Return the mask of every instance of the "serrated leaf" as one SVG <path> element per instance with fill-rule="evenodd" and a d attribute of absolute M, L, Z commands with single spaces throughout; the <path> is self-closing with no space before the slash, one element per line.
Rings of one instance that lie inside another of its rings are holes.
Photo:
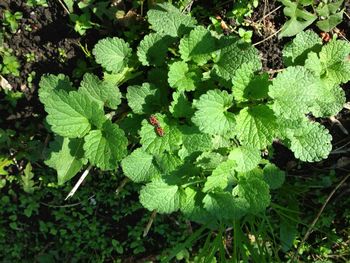
<path fill-rule="evenodd" d="M 162 105 L 161 90 L 155 86 L 151 84 L 147 83 L 143 83 L 142 86 L 135 85 L 128 87 L 126 97 L 128 101 L 128 104 L 135 114 L 150 114 L 156 111 L 158 111 L 160 106 Z"/>
<path fill-rule="evenodd" d="M 54 91 L 63 90 L 67 92 L 75 90 L 72 86 L 72 85 L 68 77 L 62 74 L 57 75 L 49 74 L 41 77 L 39 85 L 40 89 L 38 90 L 39 96 L 40 101 L 44 104 L 46 104 L 46 99 L 52 95 L 50 94 Z"/>
<path fill-rule="evenodd" d="M 216 193 L 209 193 L 204 197 L 203 201 L 204 207 L 209 213 L 220 221 L 224 220 L 228 220 L 232 222 L 232 220 L 237 220 L 243 216 L 247 212 L 249 208 L 249 204 L 245 199 L 233 197 L 230 193 L 226 192 L 220 192 Z"/>
<path fill-rule="evenodd" d="M 143 187 L 140 192 L 140 203 L 147 209 L 151 211 L 156 210 L 161 214 L 165 213 L 168 214 L 174 212 L 178 210 L 180 206 L 180 194 L 179 189 L 177 185 L 169 185 L 162 181 L 152 181 Z"/>
<path fill-rule="evenodd" d="M 155 6 L 147 12 L 148 21 L 151 25 L 152 29 L 161 34 L 165 35 L 169 35 L 173 37 L 180 36 L 187 33 L 195 26 L 196 22 L 193 18 L 180 12 L 177 8 L 170 4 L 165 2 L 166 3 L 159 4 Z"/>
<path fill-rule="evenodd" d="M 111 72 L 116 73 L 120 72 L 123 68 L 127 66 L 130 58 L 132 51 L 128 44 L 124 40 L 117 37 L 112 38 L 106 38 L 98 41 L 93 50 L 94 55 L 97 63 L 102 65 L 106 70 Z"/>
<path fill-rule="evenodd" d="M 166 60 L 166 56 L 168 49 L 168 47 L 173 40 L 171 37 L 158 34 L 159 33 L 152 33 L 147 35 L 146 35 L 139 45 L 137 51 L 137 55 L 142 65 L 147 66 L 153 65 L 156 66 L 160 66 L 164 64 Z"/>
<path fill-rule="evenodd" d="M 103 130 L 92 130 L 89 134 L 85 136 L 84 141 L 85 141 L 84 146 L 85 156 L 89 159 L 90 163 L 98 167 L 103 170 L 115 170 L 118 166 L 118 162 L 125 157 L 127 153 L 127 149 L 128 141 L 123 131 L 119 128 L 117 124 L 113 124 L 109 121 L 106 121 L 103 126 Z"/>
<path fill-rule="evenodd" d="M 210 173 L 221 163 L 226 160 L 226 157 L 225 157 L 219 153 L 215 152 L 203 152 L 196 160 L 195 165 L 196 163 L 196 166 L 202 169 L 206 172 L 210 172 Z"/>
<path fill-rule="evenodd" d="M 234 75 L 237 69 L 244 63 L 250 62 L 254 67 L 254 71 L 258 70 L 262 67 L 258 52 L 256 48 L 248 44 L 244 45 L 239 43 L 234 38 L 230 41 L 224 38 L 223 38 L 222 42 L 228 42 L 228 45 L 224 46 L 220 51 L 219 56 L 217 59 L 216 63 L 213 68 L 215 73 L 226 81 L 230 81 Z"/>
<path fill-rule="evenodd" d="M 303 161 L 312 162 L 319 161 L 323 159 L 327 158 L 332 148 L 331 142 L 332 138 L 327 129 L 323 126 L 318 123 L 305 122 L 300 128 L 295 130 L 293 134 L 289 136 L 290 144 L 290 148 L 294 153 L 295 157 Z"/>
<path fill-rule="evenodd" d="M 303 31 L 296 35 L 296 37 L 290 42 L 285 45 L 282 51 L 283 58 L 284 62 L 287 66 L 296 65 L 304 65 L 306 59 L 309 52 L 319 52 L 321 48 L 322 44 L 322 40 L 315 32 L 311 30 L 306 30 L 308 31 Z"/>
<path fill-rule="evenodd" d="M 205 94 L 204 94 L 196 101 L 193 104 L 197 109 L 193 118 L 192 119 L 193 123 L 199 127 L 200 131 L 210 134 L 214 134 L 223 135 L 227 133 L 233 129 L 235 125 L 235 121 L 234 114 L 227 111 L 232 105 L 233 100 L 232 95 L 227 93 L 227 91 L 214 90 L 210 90 Z"/>
<path fill-rule="evenodd" d="M 194 91 L 199 84 L 201 77 L 200 71 L 196 70 L 190 70 L 190 69 L 186 62 L 182 61 L 178 61 L 171 64 L 169 68 L 168 77 L 168 81 L 170 86 L 177 89 L 178 90 L 190 91 Z"/>
<path fill-rule="evenodd" d="M 142 127 L 140 133 L 141 138 L 140 142 L 142 145 L 143 150 L 149 153 L 153 154 L 158 155 L 166 151 L 173 151 L 179 148 L 182 142 L 182 136 L 180 131 L 174 122 L 167 117 L 165 117 L 159 114 L 155 114 L 160 124 L 160 126 L 164 132 L 164 136 L 160 136 L 158 135 L 155 127 L 150 124 L 148 120 L 144 120 L 142 123 Z"/>
<path fill-rule="evenodd" d="M 98 77 L 92 74 L 88 73 L 84 75 L 84 76 L 79 89 L 81 92 L 89 96 L 91 99 L 103 104 L 112 109 L 116 109 L 121 102 L 121 94 L 118 88 L 114 84 L 107 82 L 100 81 Z"/>
<path fill-rule="evenodd" d="M 207 177 L 207 181 L 205 183 L 203 188 L 203 192 L 208 192 L 213 190 L 218 189 L 224 190 L 227 187 L 228 183 L 228 178 L 234 176 L 235 173 L 234 168 L 236 165 L 235 161 L 231 160 L 228 160 L 224 162 L 219 164 L 213 171 L 211 175 Z"/>
<path fill-rule="evenodd" d="M 210 135 L 209 134 L 205 134 L 200 132 L 197 127 L 190 126 L 186 126 L 181 128 L 183 139 L 183 145 L 186 149 L 188 153 L 189 154 L 190 154 L 194 152 L 201 152 L 208 151 L 212 149 L 212 139 Z"/>
<path fill-rule="evenodd" d="M 87 162 L 87 158 L 84 158 L 83 143 L 83 139 L 73 139 L 58 137 L 57 136 L 55 140 L 50 146 L 50 154 L 47 160 L 45 160 L 45 164 L 57 171 L 57 176 L 58 184 L 61 185 L 68 181 L 76 175 Z"/>
<path fill-rule="evenodd" d="M 92 126 L 101 127 L 106 119 L 101 105 L 91 99 L 85 94 L 74 91 L 67 93 L 63 91 L 56 92 L 53 92 L 50 97 L 46 98 L 45 110 L 48 114 L 47 121 L 51 126 L 52 131 L 61 136 L 71 138 L 82 137 L 88 133 Z"/>
<path fill-rule="evenodd" d="M 229 160 L 234 160 L 237 164 L 235 168 L 237 172 L 247 172 L 255 168 L 259 163 L 261 159 L 261 155 L 260 151 L 256 148 L 249 146 L 239 146 L 239 147 L 232 149 L 228 157 Z"/>
<path fill-rule="evenodd" d="M 197 26 L 188 35 L 181 39 L 179 47 L 179 51 L 183 60 L 186 61 L 192 60 L 199 65 L 204 65 L 211 57 L 211 53 L 215 52 L 216 46 L 216 39 L 211 35 L 210 31 L 202 26 Z"/>
<path fill-rule="evenodd" d="M 162 154 L 155 157 L 158 166 L 160 170 L 163 174 L 169 174 L 172 172 L 173 172 L 182 165 L 184 164 L 183 160 L 181 160 L 177 155 L 170 153 L 166 152 Z"/>
<path fill-rule="evenodd" d="M 287 119 L 297 119 L 304 116 L 305 114 L 309 113 L 309 106 L 313 104 L 318 91 L 319 79 L 304 67 L 297 66 L 295 67 L 289 67 L 277 75 L 269 89 L 269 96 L 274 99 L 273 110 L 277 116 L 283 117 Z"/>
<path fill-rule="evenodd" d="M 194 110 L 192 107 L 192 105 L 188 100 L 184 91 L 177 91 L 172 93 L 173 100 L 170 106 L 169 105 L 169 110 L 175 118 L 191 118 L 194 112 Z"/>
<path fill-rule="evenodd" d="M 267 146 L 272 144 L 273 139 L 277 136 L 278 127 L 276 123 L 276 118 L 272 110 L 268 106 L 264 105 L 259 105 L 254 107 L 246 108 L 242 109 L 239 113 L 236 118 L 236 125 L 235 129 L 237 133 L 237 136 L 242 145 L 248 145 L 259 149 L 263 149 Z"/>
<path fill-rule="evenodd" d="M 132 152 L 132 153 L 122 160 L 121 164 L 124 174 L 134 182 L 146 182 L 151 180 L 151 179 L 159 176 L 159 172 L 154 163 L 153 156 L 145 152 L 139 148 Z"/>
<path fill-rule="evenodd" d="M 262 99 L 268 97 L 268 87 L 270 83 L 268 74 L 255 75 L 255 67 L 253 63 L 244 63 L 237 69 L 234 75 L 232 81 L 233 85 L 232 90 L 233 95 L 236 101 L 240 102 L 249 100 L 253 100 Z"/>
<path fill-rule="evenodd" d="M 285 7 L 283 11 L 286 16 L 290 17 L 290 19 L 285 23 L 281 29 L 281 31 L 278 36 L 278 38 L 293 36 L 304 30 L 304 29 L 310 25 L 316 20 L 317 16 L 305 10 L 301 7 L 299 6 L 299 2 L 293 2 L 289 0 L 280 0 L 278 1 L 282 2 Z"/>
<path fill-rule="evenodd" d="M 269 185 L 270 189 L 275 189 L 280 188 L 283 184 L 285 180 L 285 172 L 279 169 L 276 165 L 269 163 L 264 167 L 263 172 L 263 178 L 265 182 Z"/>

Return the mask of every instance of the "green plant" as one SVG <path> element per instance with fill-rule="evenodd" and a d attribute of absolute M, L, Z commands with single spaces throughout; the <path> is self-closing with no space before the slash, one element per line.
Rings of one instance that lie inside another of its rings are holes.
<path fill-rule="evenodd" d="M 16 33 L 17 30 L 19 26 L 18 21 L 18 20 L 22 19 L 23 15 L 22 12 L 15 12 L 13 15 L 9 10 L 5 10 L 3 14 L 3 25 L 9 27 L 11 33 Z"/>
<path fill-rule="evenodd" d="M 37 61 L 36 60 L 36 56 L 34 52 L 30 52 L 30 53 L 25 54 L 26 62 L 28 63 Z"/>
<path fill-rule="evenodd" d="M 251 16 L 254 11 L 254 8 L 257 8 L 259 3 L 259 0 L 237 0 L 239 1 L 234 1 L 233 9 L 229 12 L 228 11 L 227 17 L 235 19 L 236 23 L 241 24 L 239 25 L 244 24 L 244 22 L 245 18 Z"/>
<path fill-rule="evenodd" d="M 26 3 L 27 5 L 31 7 L 35 7 L 39 6 L 48 7 L 47 0 L 27 0 Z"/>
<path fill-rule="evenodd" d="M 0 55 L 2 59 L 1 63 L 0 64 L 0 70 L 1 74 L 8 75 L 19 76 L 19 72 L 20 64 L 16 56 L 12 55 L 12 51 L 13 50 L 9 49 L 0 48 Z"/>
<path fill-rule="evenodd" d="M 271 148 L 273 141 L 277 140 L 289 147 L 298 159 L 308 162 L 319 161 L 327 157 L 331 149 L 331 136 L 324 126 L 308 117 L 311 114 L 318 118 L 335 115 L 341 110 L 345 101 L 345 94 L 339 85 L 350 80 L 350 62 L 346 59 L 350 52 L 350 44 L 344 41 L 334 39 L 324 47 L 320 38 L 313 32 L 302 32 L 283 51 L 287 67 L 270 81 L 267 73 L 263 72 L 258 52 L 254 47 L 233 37 L 215 35 L 204 27 L 196 25 L 196 19 L 182 13 L 170 4 L 163 3 L 148 11 L 148 20 L 153 31 L 141 41 L 135 53 L 124 40 L 116 37 L 102 39 L 94 46 L 93 53 L 97 61 L 104 69 L 104 80 L 90 74 L 85 74 L 79 88 L 75 89 L 65 75 L 49 75 L 41 78 L 39 96 L 48 114 L 47 121 L 51 129 L 57 136 L 50 148 L 51 155 L 45 163 L 57 170 L 59 185 L 67 182 L 86 166 L 95 166 L 104 171 L 112 171 L 118 169 L 120 162 L 123 173 L 134 182 L 143 184 L 139 197 L 142 205 L 149 210 L 167 214 L 180 210 L 186 217 L 214 228 L 225 225 L 232 225 L 244 216 L 255 215 L 263 212 L 270 203 L 270 191 L 279 188 L 283 183 L 285 174 L 260 153 Z M 122 97 L 126 98 L 130 111 L 121 110 Z"/>

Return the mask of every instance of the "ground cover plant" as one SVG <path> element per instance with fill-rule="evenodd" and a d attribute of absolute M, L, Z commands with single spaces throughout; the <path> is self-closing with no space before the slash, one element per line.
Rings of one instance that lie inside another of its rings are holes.
<path fill-rule="evenodd" d="M 53 261 L 62 259 L 123 262 L 144 261 L 224 262 L 228 260 L 265 262 L 294 261 L 300 256 L 304 260 L 329 259 L 336 250 L 336 260 L 347 260 L 347 228 L 334 228 L 330 239 L 338 244 L 334 247 L 312 232 L 315 228 L 322 234 L 338 216 L 347 218 L 347 210 L 328 210 L 311 225 L 313 213 L 307 214 L 306 223 L 301 216 L 303 196 L 311 196 L 312 203 L 325 206 L 338 188 L 342 189 L 348 176 L 338 177 L 321 169 L 331 163 L 331 170 L 345 169 L 347 159 L 341 150 L 348 144 L 333 131 L 335 126 L 346 133 L 346 129 L 333 116 L 342 116 L 347 99 L 345 85 L 350 79 L 350 45 L 345 32 L 335 28 L 341 20 L 326 29 L 318 23 L 313 26 L 330 32 L 327 38 L 311 29 L 302 31 L 306 26 L 293 31 L 294 38 L 278 40 L 277 35 L 287 38 L 286 29 L 292 22 L 285 17 L 286 24 L 265 39 L 261 33 L 261 24 L 267 25 L 268 12 L 280 9 L 273 6 L 267 11 L 265 2 L 262 19 L 254 20 L 253 16 L 259 2 L 248 1 L 228 6 L 229 13 L 213 16 L 194 2 L 157 3 L 129 2 L 142 14 L 121 12 L 122 7 L 104 1 L 78 2 L 62 1 L 61 6 L 70 22 L 71 31 L 80 35 L 75 43 L 82 57 L 70 63 L 70 57 L 78 51 L 69 52 L 62 46 L 57 48 L 57 63 L 74 65 L 70 71 L 57 69 L 40 74 L 29 70 L 25 78 L 30 88 L 38 86 L 37 95 L 34 90 L 25 96 L 37 98 L 40 112 L 28 126 L 9 124 L 12 117 L 2 120 L 1 138 L 1 187 L 4 194 L 2 205 L 3 225 L 9 223 L 9 229 L 1 232 L 2 237 L 29 228 L 28 220 L 35 220 L 34 228 L 37 233 L 29 236 L 16 234 L 19 239 L 51 240 L 47 247 L 35 247 L 25 255 L 21 244 L 2 258 L 7 260 L 35 257 L 40 261 Z M 16 52 L 6 45 L 1 54 L 3 58 L 1 70 L 4 93 L 2 111 L 13 117 L 23 97 L 21 92 L 12 92 L 11 77 L 22 75 Z M 266 56 L 272 55 L 258 47 L 273 36 L 280 43 L 279 68 L 270 69 Z M 341 9 L 344 2 L 310 4 L 320 12 L 322 22 L 327 23 L 327 9 L 330 17 Z M 36 51 L 27 50 L 19 61 L 29 64 L 44 60 Z M 302 171 L 313 174 L 317 179 L 304 182 L 291 174 Z M 44 1 L 27 1 L 28 8 L 39 6 L 44 10 L 51 3 Z M 4 42 L 14 31 L 4 22 Z M 89 228 L 88 235 L 68 234 L 77 229 Z M 174 223 L 185 235 L 165 230 Z M 85 248 L 81 253 L 75 253 L 75 246 L 69 247 L 73 241 Z M 117 24 L 126 30 L 117 33 L 107 32 Z M 58 220 L 66 221 L 68 226 L 57 232 Z M 316 249 L 305 241 L 310 235 L 318 245 Z M 308 193 L 320 179 L 316 196 Z M 44 212 L 55 208 L 48 219 L 42 219 Z M 115 227 L 123 235 L 107 234 Z M 95 40 L 87 46 L 82 41 L 91 37 Z M 112 205 L 113 201 L 126 203 L 125 207 Z M 155 244 L 165 232 L 164 244 Z M 75 224 L 78 218 L 87 218 L 82 224 Z M 326 200 L 325 193 L 337 184 Z M 327 119 L 336 123 L 334 127 L 327 125 Z M 68 208 L 72 216 L 62 216 Z M 256 42 L 256 34 L 262 36 L 263 40 Z M 93 247 L 95 255 L 89 253 L 88 247 Z M 24 26 L 18 23 L 19 33 Z M 19 195 L 12 188 L 24 192 Z M 69 204 L 61 204 L 65 198 Z M 92 238 L 100 241 L 87 242 Z"/>

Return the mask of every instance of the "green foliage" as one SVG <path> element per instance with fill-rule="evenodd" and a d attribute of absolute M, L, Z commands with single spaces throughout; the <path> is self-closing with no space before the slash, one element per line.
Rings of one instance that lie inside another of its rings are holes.
<path fill-rule="evenodd" d="M 33 7 L 39 6 L 48 7 L 47 0 L 27 0 L 26 3 L 28 6 Z"/>
<path fill-rule="evenodd" d="M 0 56 L 2 60 L 0 64 L 0 70 L 1 74 L 8 75 L 12 75 L 18 77 L 19 75 L 20 64 L 17 58 L 12 54 L 12 50 L 10 49 L 5 49 L 1 47 L 0 48 Z"/>
<path fill-rule="evenodd" d="M 303 161 L 314 162 L 326 158 L 331 150 L 331 137 L 327 129 L 317 122 L 312 121 L 307 116 L 326 117 L 339 113 L 345 97 L 339 86 L 349 80 L 350 61 L 346 59 L 350 52 L 349 43 L 338 40 L 333 40 L 321 48 L 321 40 L 310 32 L 301 33 L 283 52 L 287 67 L 271 80 L 262 69 L 262 64 L 256 48 L 233 37 L 221 36 L 202 26 L 196 26 L 196 20 L 167 3 L 157 5 L 146 14 L 153 31 L 135 47 L 116 37 L 100 40 L 93 50 L 97 63 L 105 70 L 103 81 L 90 74 L 85 75 L 79 89 L 74 90 L 65 76 L 44 76 L 38 93 L 48 115 L 47 121 L 52 131 L 63 138 L 61 149 L 51 154 L 51 160 L 61 156 L 74 166 L 61 167 L 59 183 L 69 180 L 86 161 L 102 170 L 117 170 L 120 160 L 123 173 L 134 182 L 142 184 L 139 198 L 142 205 L 149 210 L 161 213 L 183 212 L 189 219 L 217 228 L 222 224 L 234 225 L 234 221 L 244 216 L 260 214 L 269 206 L 271 200 L 270 191 L 283 185 L 284 173 L 262 156 L 262 152 L 271 147 L 274 140 L 278 140 L 292 150 L 297 158 Z M 301 22 L 297 16 L 288 25 L 296 25 L 299 29 L 309 22 Z M 82 143 L 82 149 L 74 148 L 72 140 Z M 126 98 L 129 107 L 121 107 L 121 98 Z M 305 17 L 305 13 L 296 8 L 295 13 Z M 284 34 L 296 33 L 295 29 L 289 29 Z"/>
<path fill-rule="evenodd" d="M 22 12 L 16 12 L 12 14 L 11 11 L 7 10 L 5 10 L 3 14 L 3 19 L 2 24 L 7 27 L 9 28 L 11 33 L 16 33 L 19 27 L 18 20 L 22 19 L 23 15 Z"/>

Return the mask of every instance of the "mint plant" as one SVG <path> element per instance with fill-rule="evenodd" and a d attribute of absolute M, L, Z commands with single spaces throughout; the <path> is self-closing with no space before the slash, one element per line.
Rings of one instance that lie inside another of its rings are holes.
<path fill-rule="evenodd" d="M 103 80 L 92 74 L 85 74 L 79 88 L 74 88 L 68 77 L 61 75 L 43 75 L 40 84 L 39 96 L 48 114 L 47 121 L 56 138 L 50 147 L 46 164 L 57 170 L 58 182 L 62 184 L 75 176 L 87 163 L 105 171 L 117 170 L 120 165 L 125 176 L 143 186 L 140 192 L 140 203 L 149 210 L 161 213 L 180 211 L 190 219 L 214 227 L 222 223 L 229 224 L 247 214 L 256 214 L 265 210 L 270 204 L 270 190 L 280 187 L 284 180 L 284 173 L 261 154 L 271 149 L 272 143 L 277 140 L 289 147 L 298 159 L 309 162 L 319 161 L 327 157 L 331 150 L 331 136 L 326 128 L 309 116 L 320 118 L 336 115 L 342 108 L 345 101 L 345 95 L 340 85 L 350 80 L 350 43 L 335 39 L 323 46 L 320 38 L 314 33 L 309 31 L 300 33 L 283 51 L 286 68 L 272 79 L 263 71 L 258 51 L 250 44 L 241 42 L 237 37 L 219 35 L 198 24 L 195 19 L 182 13 L 170 4 L 164 3 L 156 6 L 147 13 L 152 32 L 144 37 L 135 51 L 124 40 L 117 37 L 101 39 L 92 51 L 97 61 L 104 70 Z M 122 98 L 126 99 L 129 111 L 122 107 Z M 164 134 L 157 133 L 157 128 L 161 128 Z"/>

